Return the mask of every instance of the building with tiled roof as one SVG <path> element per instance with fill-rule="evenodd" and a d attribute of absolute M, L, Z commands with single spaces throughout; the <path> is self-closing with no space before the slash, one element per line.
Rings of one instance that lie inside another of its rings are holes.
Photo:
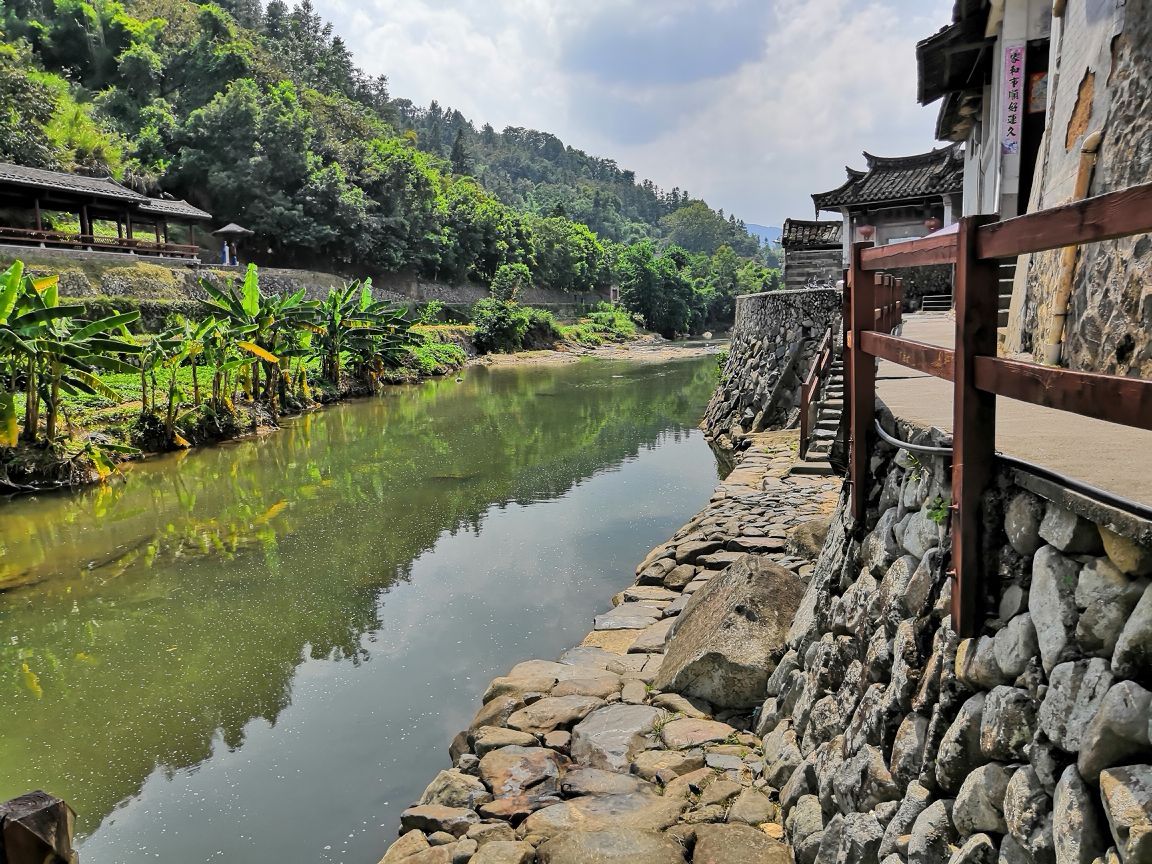
<path fill-rule="evenodd" d="M 846 168 L 847 180 L 834 190 L 812 195 L 817 211 L 837 211 L 843 207 L 921 203 L 926 199 L 962 193 L 964 168 L 962 152 L 956 144 L 908 157 L 880 157 L 864 152 L 864 156 L 868 167 L 863 171 Z"/>
<path fill-rule="evenodd" d="M 781 239 L 783 250 L 783 282 L 786 289 L 795 290 L 816 286 L 826 287 L 833 285 L 841 278 L 844 267 L 842 235 L 843 224 L 840 220 L 814 221 L 789 218 L 784 221 Z"/>
<path fill-rule="evenodd" d="M 0 243 L 90 251 L 135 253 L 195 258 L 199 250 L 194 223 L 211 221 L 211 214 L 184 201 L 170 198 L 151 198 L 127 187 L 110 177 L 92 177 L 0 162 Z M 52 229 L 52 213 L 62 214 L 79 223 L 79 233 L 73 234 Z M 184 234 L 181 243 L 171 242 L 170 227 L 175 227 Z M 139 237 L 141 228 L 145 229 L 149 240 Z"/>
<path fill-rule="evenodd" d="M 954 222 L 959 213 L 964 184 L 964 157 L 960 145 L 954 144 L 924 153 L 901 157 L 881 157 L 865 152 L 866 170 L 846 168 L 847 178 L 841 185 L 828 191 L 812 195 L 816 211 L 840 213 L 849 229 L 842 231 L 842 247 L 846 256 L 852 242 L 870 240 L 879 245 L 922 236 Z"/>
<path fill-rule="evenodd" d="M 840 248 L 842 244 L 842 233 L 843 223 L 839 221 L 819 221 L 792 219 L 785 219 L 780 244 L 786 249 L 815 249 Z"/>

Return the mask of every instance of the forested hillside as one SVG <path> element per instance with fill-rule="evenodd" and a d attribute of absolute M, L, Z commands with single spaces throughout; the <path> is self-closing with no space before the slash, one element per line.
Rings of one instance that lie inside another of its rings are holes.
<path fill-rule="evenodd" d="M 657 258 L 671 256 L 689 292 L 693 320 L 726 314 L 733 292 L 771 287 L 773 276 L 743 223 L 676 189 L 666 192 L 614 164 L 565 145 L 553 135 L 526 129 L 477 129 L 458 112 L 391 98 L 386 80 L 358 70 L 344 42 L 305 0 L 291 8 L 281 0 L 223 0 L 218 4 L 168 0 L 0 0 L 0 103 L 0 161 L 115 176 L 143 192 L 180 196 L 212 212 L 220 222 L 237 221 L 258 232 L 251 248 L 277 264 L 318 266 L 348 272 L 410 269 L 436 279 L 490 282 L 500 265 L 524 263 L 541 287 L 578 292 L 600 289 L 619 277 L 616 267 L 628 245 L 649 240 Z M 675 322 L 658 329 L 683 330 L 689 322 L 677 313 Z"/>

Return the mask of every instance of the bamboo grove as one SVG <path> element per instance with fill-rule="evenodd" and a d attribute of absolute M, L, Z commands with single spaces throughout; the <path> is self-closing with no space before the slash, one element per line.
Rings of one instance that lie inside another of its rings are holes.
<path fill-rule="evenodd" d="M 360 391 L 375 390 L 421 338 L 411 330 L 403 309 L 372 299 L 371 280 L 349 282 L 320 301 L 306 300 L 304 290 L 285 296 L 261 291 L 256 265 L 250 265 L 243 279 L 220 287 L 202 279 L 204 314 L 193 321 L 176 315 L 159 334 L 133 335 L 127 327 L 139 318 L 138 310 L 89 321 L 83 319 L 84 307 L 60 300 L 57 277 L 33 278 L 19 260 L 0 275 L 0 448 L 24 444 L 54 447 L 66 441 L 60 422 L 64 397 L 97 396 L 117 403 L 123 396 L 106 383 L 109 376 L 135 375 L 139 380 L 140 427 L 153 428 L 152 450 L 188 446 L 181 430 L 188 424 L 234 416 L 241 400 L 266 413 L 273 424 L 284 410 L 298 410 L 314 402 L 312 375 L 338 388 L 351 384 Z M 121 452 L 133 448 L 100 442 L 99 448 Z"/>

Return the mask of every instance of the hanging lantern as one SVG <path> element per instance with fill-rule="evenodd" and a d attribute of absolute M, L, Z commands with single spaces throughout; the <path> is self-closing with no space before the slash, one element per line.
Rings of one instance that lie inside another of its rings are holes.
<path fill-rule="evenodd" d="M 930 234 L 938 230 L 942 227 L 942 220 L 935 216 L 931 216 L 924 221 L 924 225 Z"/>
<path fill-rule="evenodd" d="M 858 227 L 858 232 L 860 237 L 864 240 L 871 240 L 875 233 L 875 226 L 868 224 L 864 224 L 859 226 Z"/>

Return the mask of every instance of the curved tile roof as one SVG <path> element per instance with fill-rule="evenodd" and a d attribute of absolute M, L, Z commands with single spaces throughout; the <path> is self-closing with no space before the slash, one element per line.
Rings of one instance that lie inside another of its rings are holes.
<path fill-rule="evenodd" d="M 839 221 L 818 221 L 790 219 L 785 220 L 780 244 L 786 249 L 805 249 L 840 248 L 842 243 L 842 233 L 843 223 Z"/>
<path fill-rule="evenodd" d="M 16 184 L 32 188 L 51 189 L 70 193 L 131 202 L 146 202 L 148 198 L 122 185 L 110 177 L 98 178 L 34 168 L 7 163 L 0 163 L 0 183 Z"/>
<path fill-rule="evenodd" d="M 212 219 L 211 214 L 192 205 L 181 199 L 148 199 L 146 203 L 140 204 L 140 212 L 152 215 L 174 216 L 197 220 L 208 221 Z"/>
<path fill-rule="evenodd" d="M 862 171 L 846 168 L 848 179 L 840 186 L 827 192 L 811 195 L 817 210 L 833 210 L 842 207 L 916 200 L 923 197 L 962 192 L 964 167 L 962 150 L 955 144 L 924 153 L 905 157 L 882 157 L 864 152 L 868 170 Z"/>

